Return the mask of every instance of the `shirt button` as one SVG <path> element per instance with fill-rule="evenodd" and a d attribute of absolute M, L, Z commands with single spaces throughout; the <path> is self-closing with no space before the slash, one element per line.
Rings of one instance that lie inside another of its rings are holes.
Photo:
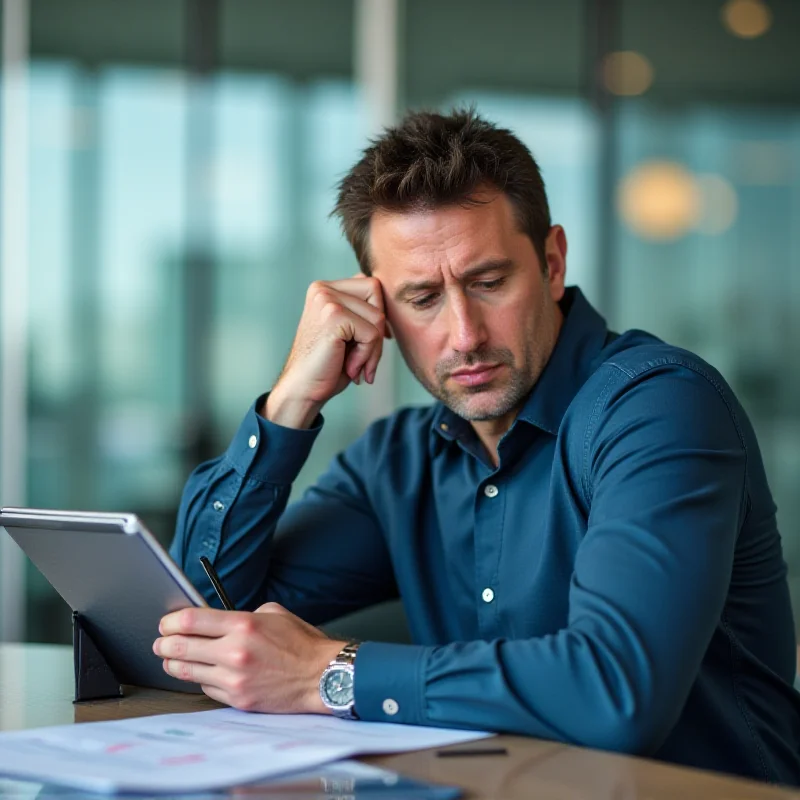
<path fill-rule="evenodd" d="M 215 511 L 220 511 L 224 510 L 225 507 L 223 503 L 218 500 L 213 503 L 213 507 Z"/>
<path fill-rule="evenodd" d="M 494 484 L 489 484 L 485 486 L 484 491 L 485 496 L 489 498 L 493 498 L 497 496 L 499 492 L 498 488 Z"/>
<path fill-rule="evenodd" d="M 446 432 L 449 430 L 449 426 L 445 423 L 441 423 L 440 427 L 442 431 Z"/>
<path fill-rule="evenodd" d="M 249 447 L 252 449 L 256 447 L 258 441 L 256 436 L 255 435 L 251 435 L 248 441 Z"/>
<path fill-rule="evenodd" d="M 490 588 L 485 588 L 482 593 L 482 597 L 483 601 L 487 603 L 491 603 L 494 598 L 494 591 Z"/>
<path fill-rule="evenodd" d="M 384 712 L 388 715 L 392 716 L 398 713 L 399 709 L 398 703 L 394 699 L 388 698 L 383 701 L 382 708 Z"/>

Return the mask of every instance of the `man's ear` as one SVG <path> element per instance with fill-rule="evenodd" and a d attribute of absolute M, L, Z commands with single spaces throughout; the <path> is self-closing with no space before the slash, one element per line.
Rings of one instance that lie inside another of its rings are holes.
<path fill-rule="evenodd" d="M 387 318 L 385 321 L 385 326 L 384 339 L 392 339 L 394 338 L 392 330 L 389 322 Z"/>
<path fill-rule="evenodd" d="M 551 295 L 557 303 L 564 294 L 567 251 L 567 244 L 566 233 L 561 225 L 552 225 L 545 241 L 545 255 L 547 268 L 546 279 L 549 285 Z"/>

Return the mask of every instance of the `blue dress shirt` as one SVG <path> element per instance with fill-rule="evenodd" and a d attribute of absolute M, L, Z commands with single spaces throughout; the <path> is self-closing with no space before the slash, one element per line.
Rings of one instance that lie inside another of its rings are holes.
<path fill-rule="evenodd" d="M 796 656 L 794 626 L 774 506 L 756 439 L 748 418 L 720 374 L 698 357 L 638 330 L 614 335 L 577 289 L 569 289 L 562 304 L 566 317 L 553 355 L 513 425 L 499 443 L 500 466 L 493 468 L 469 424 L 441 405 L 404 409 L 373 424 L 298 501 L 286 507 L 291 486 L 323 425 L 321 416 L 311 430 L 293 430 L 269 422 L 250 409 L 226 454 L 197 468 L 186 485 L 171 554 L 210 603 L 219 605 L 197 559 L 211 558 L 236 606 L 247 609 L 275 600 L 314 625 L 400 595 L 415 644 L 362 643 L 355 665 L 355 703 L 361 719 L 511 732 L 635 754 L 800 786 L 800 696 L 793 688 Z"/>

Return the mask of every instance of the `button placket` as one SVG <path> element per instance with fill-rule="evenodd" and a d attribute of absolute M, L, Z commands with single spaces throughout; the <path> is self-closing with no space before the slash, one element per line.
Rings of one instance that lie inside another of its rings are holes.
<path fill-rule="evenodd" d="M 491 637 L 497 635 L 497 625 L 499 617 L 498 601 L 496 597 L 499 563 L 503 534 L 503 522 L 505 514 L 505 495 L 501 494 L 499 481 L 484 484 L 476 499 L 475 559 L 476 598 L 479 630 L 482 636 Z M 498 479 L 499 474 L 494 474 L 491 478 Z"/>

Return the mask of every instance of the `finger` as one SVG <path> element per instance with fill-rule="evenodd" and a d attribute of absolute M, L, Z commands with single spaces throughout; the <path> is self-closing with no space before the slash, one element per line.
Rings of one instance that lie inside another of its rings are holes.
<path fill-rule="evenodd" d="M 374 348 L 373 352 L 368 359 L 364 369 L 364 373 L 367 383 L 373 384 L 375 377 L 378 365 L 382 356 L 383 342 L 381 342 L 379 347 Z"/>
<path fill-rule="evenodd" d="M 247 613 L 205 608 L 199 608 L 193 607 L 174 612 L 163 617 L 160 622 L 159 631 L 163 636 L 182 634 L 211 637 L 219 637 L 225 635 Z"/>
<path fill-rule="evenodd" d="M 385 318 L 382 306 L 378 307 L 353 294 L 338 290 L 331 286 L 326 285 L 317 294 L 316 301 L 323 304 L 333 302 L 338 304 L 371 323 L 383 334 L 385 326 Z"/>
<path fill-rule="evenodd" d="M 220 685 L 222 673 L 219 668 L 205 664 L 199 664 L 194 662 L 171 659 L 165 659 L 163 662 L 164 671 L 176 678 L 183 681 L 212 685 Z"/>
<path fill-rule="evenodd" d="M 382 286 L 378 280 L 374 278 L 361 275 L 363 276 L 344 279 L 328 282 L 324 282 L 324 284 L 339 291 L 354 295 L 384 312 L 384 298 Z"/>
<path fill-rule="evenodd" d="M 346 356 L 344 364 L 344 371 L 356 384 L 360 384 L 363 376 L 369 381 L 371 374 L 366 367 L 372 363 L 376 369 L 382 355 L 382 340 L 378 340 L 367 344 L 356 344 Z"/>
<path fill-rule="evenodd" d="M 213 665 L 219 661 L 215 639 L 195 636 L 172 635 L 156 639 L 153 645 L 153 651 L 163 658 L 176 659 Z"/>
<path fill-rule="evenodd" d="M 350 379 L 357 382 L 362 369 L 376 348 L 380 351 L 383 340 L 381 332 L 374 326 L 362 317 L 337 304 L 332 304 L 326 324 L 335 337 L 346 343 L 353 343 L 345 358 L 344 365 L 344 370 Z"/>

